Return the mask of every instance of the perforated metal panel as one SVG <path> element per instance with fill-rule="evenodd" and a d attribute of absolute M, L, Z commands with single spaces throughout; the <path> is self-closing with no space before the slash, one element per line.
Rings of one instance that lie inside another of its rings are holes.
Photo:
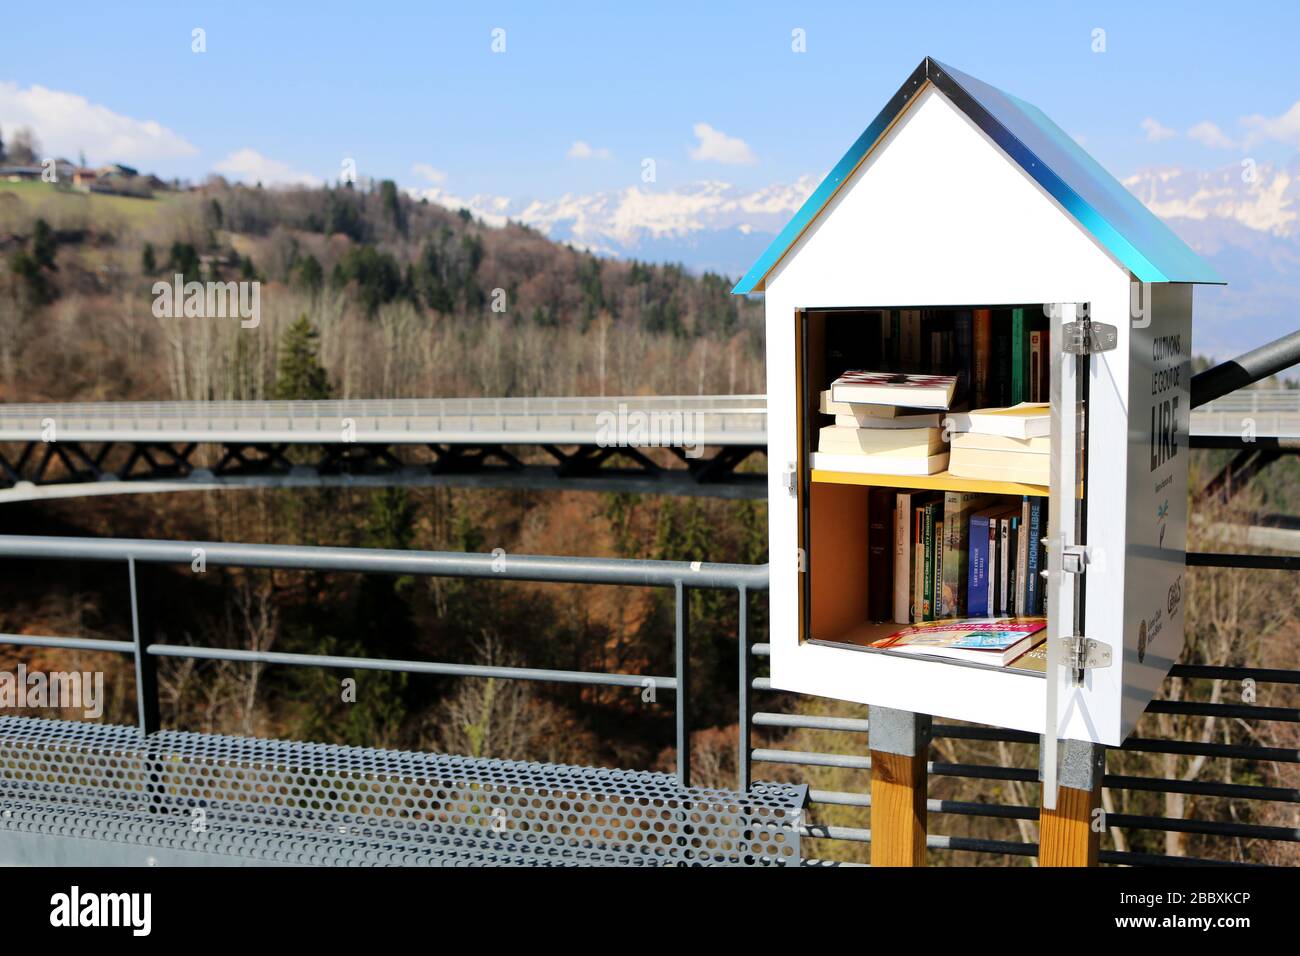
<path fill-rule="evenodd" d="M 755 784 L 749 793 L 681 787 L 672 775 L 163 731 L 143 740 L 134 727 L 0 717 L 0 831 L 238 857 L 270 864 L 347 865 L 795 865 L 799 859 L 799 824 L 807 787 L 781 784 Z"/>

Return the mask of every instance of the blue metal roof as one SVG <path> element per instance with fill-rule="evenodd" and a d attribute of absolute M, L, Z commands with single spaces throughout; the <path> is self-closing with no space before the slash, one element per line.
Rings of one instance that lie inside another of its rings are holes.
<path fill-rule="evenodd" d="M 1069 136 L 1034 106 L 927 56 L 735 287 L 733 294 L 752 293 L 816 217 L 928 80 L 940 90 L 1071 214 L 1081 226 L 1142 282 L 1224 283 L 1222 278 Z"/>

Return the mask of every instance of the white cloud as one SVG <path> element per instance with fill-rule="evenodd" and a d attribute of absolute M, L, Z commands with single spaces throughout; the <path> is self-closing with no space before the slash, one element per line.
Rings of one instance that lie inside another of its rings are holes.
<path fill-rule="evenodd" d="M 697 144 L 690 149 L 690 157 L 697 161 L 712 161 L 725 164 L 752 164 L 756 162 L 756 158 L 748 144 L 739 138 L 729 136 L 706 123 L 701 122 L 694 124 L 693 131 L 698 140 Z"/>
<path fill-rule="evenodd" d="M 1149 117 L 1142 120 L 1141 125 L 1147 142 L 1159 142 L 1174 138 L 1178 135 L 1175 130 L 1164 125 L 1154 118 Z"/>
<path fill-rule="evenodd" d="M 1245 117 L 1241 121 L 1250 131 L 1246 139 L 1247 147 L 1266 140 L 1277 141 L 1300 149 L 1300 101 L 1296 101 L 1288 110 L 1276 117 L 1267 117 L 1257 114 Z"/>
<path fill-rule="evenodd" d="M 250 148 L 246 147 L 230 154 L 215 165 L 213 170 L 230 178 L 252 183 L 261 183 L 267 186 L 319 186 L 324 182 L 315 175 L 293 169 L 287 164 L 266 157 Z"/>
<path fill-rule="evenodd" d="M 590 159 L 609 159 L 613 155 L 608 148 L 595 148 L 585 141 L 577 139 L 566 153 L 568 158 L 585 160 Z"/>
<path fill-rule="evenodd" d="M 1215 149 L 1228 149 L 1235 148 L 1237 144 L 1222 131 L 1216 124 L 1207 120 L 1196 124 L 1187 131 L 1188 138 L 1207 147 Z"/>
<path fill-rule="evenodd" d="M 445 172 L 425 163 L 421 163 L 417 162 L 412 165 L 411 169 L 413 173 L 421 177 L 434 185 L 440 185 L 445 183 L 447 177 Z"/>
<path fill-rule="evenodd" d="M 0 117 L 4 119 L 3 132 L 6 137 L 12 136 L 14 129 L 25 126 L 33 129 L 45 155 L 75 157 L 82 150 L 93 161 L 138 164 L 197 155 L 198 149 L 178 134 L 153 120 L 139 120 L 119 114 L 102 105 L 90 102 L 85 97 L 36 85 L 23 89 L 15 83 L 0 82 Z"/>

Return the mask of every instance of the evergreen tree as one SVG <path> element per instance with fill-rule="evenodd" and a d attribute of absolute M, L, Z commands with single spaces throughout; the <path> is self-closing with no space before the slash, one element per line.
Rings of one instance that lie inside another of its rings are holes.
<path fill-rule="evenodd" d="M 146 242 L 143 247 L 141 260 L 142 266 L 142 272 L 147 276 L 154 275 L 157 270 L 156 256 L 152 243 Z"/>
<path fill-rule="evenodd" d="M 324 275 L 322 267 L 314 255 L 309 254 L 300 260 L 297 266 L 297 280 L 299 284 L 314 292 L 320 289 L 324 281 Z"/>
<path fill-rule="evenodd" d="M 286 330 L 282 339 L 274 392 L 275 400 L 316 400 L 330 398 L 332 391 L 327 371 L 318 361 L 316 350 L 318 335 L 305 313 Z"/>

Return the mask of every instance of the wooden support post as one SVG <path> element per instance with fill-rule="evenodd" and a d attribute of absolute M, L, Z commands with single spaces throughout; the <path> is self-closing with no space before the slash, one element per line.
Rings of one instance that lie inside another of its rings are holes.
<path fill-rule="evenodd" d="M 1098 744 L 1068 740 L 1059 743 L 1061 768 L 1055 809 L 1040 809 L 1040 841 L 1039 862 L 1041 866 L 1097 866 L 1101 834 L 1104 828 L 1101 812 L 1101 789 L 1105 766 L 1105 748 Z"/>
<path fill-rule="evenodd" d="M 927 808 L 927 765 L 931 728 L 930 716 L 872 706 L 869 715 L 869 742 L 871 761 L 871 862 L 873 866 L 926 866 Z"/>

